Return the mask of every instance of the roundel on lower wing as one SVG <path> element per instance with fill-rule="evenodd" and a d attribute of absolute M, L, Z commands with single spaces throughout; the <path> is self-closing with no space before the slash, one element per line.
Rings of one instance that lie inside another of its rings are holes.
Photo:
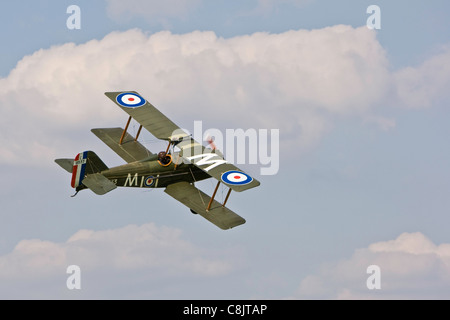
<path fill-rule="evenodd" d="M 226 172 L 222 174 L 221 179 L 224 182 L 231 185 L 244 185 L 249 183 L 252 182 L 253 178 L 246 174 L 242 172 L 234 170 L 232 170 Z"/>
<path fill-rule="evenodd" d="M 118 104 L 124 107 L 130 108 L 134 108 L 139 107 L 145 104 L 147 102 L 144 98 L 137 94 L 129 92 L 119 94 L 116 98 L 116 100 Z"/>

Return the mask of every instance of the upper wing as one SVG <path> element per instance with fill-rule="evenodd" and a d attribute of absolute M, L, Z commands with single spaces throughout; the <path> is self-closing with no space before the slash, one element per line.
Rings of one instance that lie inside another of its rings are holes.
<path fill-rule="evenodd" d="M 193 164 L 218 180 L 224 183 L 233 190 L 240 192 L 260 185 L 260 182 L 250 176 L 232 164 L 225 160 L 221 154 L 216 153 L 212 150 L 205 147 L 196 141 L 140 95 L 135 91 L 124 91 L 120 92 L 107 92 L 104 94 L 108 97 L 158 139 L 169 140 L 177 143 L 177 147 L 181 149 L 180 156 L 189 163 Z"/>
<path fill-rule="evenodd" d="M 176 131 L 180 132 L 181 129 L 135 91 L 128 91 L 124 92 L 107 92 L 104 94 L 139 123 L 154 136 L 159 139 L 168 140 Z"/>
<path fill-rule="evenodd" d="M 260 182 L 244 172 L 234 165 L 225 160 L 222 155 L 209 148 L 204 147 L 191 138 L 192 139 L 185 139 L 177 145 L 181 150 L 180 155 L 190 163 L 191 163 L 218 180 L 224 183 L 233 190 L 239 192 L 259 186 Z"/>
<path fill-rule="evenodd" d="M 169 185 L 165 190 L 165 192 L 188 207 L 192 210 L 220 228 L 226 230 L 245 223 L 245 219 L 241 217 L 229 209 L 223 206 L 218 202 L 214 200 L 209 211 L 206 211 L 206 204 L 208 204 L 211 198 L 207 195 L 192 185 L 187 182 L 180 182 Z"/>

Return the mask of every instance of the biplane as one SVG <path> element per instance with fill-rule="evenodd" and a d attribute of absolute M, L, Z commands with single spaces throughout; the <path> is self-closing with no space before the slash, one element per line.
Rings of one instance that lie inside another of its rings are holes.
<path fill-rule="evenodd" d="M 80 153 L 73 159 L 56 159 L 55 162 L 68 172 L 72 174 L 71 185 L 77 191 L 73 196 L 83 189 L 89 189 L 98 195 L 103 195 L 119 187 L 150 188 L 165 188 L 164 192 L 188 207 L 192 213 L 200 215 L 220 228 L 226 230 L 245 223 L 245 219 L 235 213 L 225 206 L 232 190 L 240 192 L 259 186 L 260 182 L 224 159 L 220 151 L 213 148 L 205 147 L 195 140 L 135 91 L 108 92 L 104 94 L 129 115 L 125 128 L 118 127 L 92 129 L 91 131 L 127 163 L 119 166 L 110 168 L 92 151 L 85 151 Z M 167 150 L 154 154 L 137 140 L 143 127 L 156 138 L 167 142 Z M 211 197 L 196 187 L 195 183 L 210 178 L 215 178 L 218 182 Z M 223 203 L 219 203 L 215 198 L 218 188 L 221 183 L 229 188 Z M 141 125 L 134 137 L 128 133 L 129 123 L 133 119 Z"/>

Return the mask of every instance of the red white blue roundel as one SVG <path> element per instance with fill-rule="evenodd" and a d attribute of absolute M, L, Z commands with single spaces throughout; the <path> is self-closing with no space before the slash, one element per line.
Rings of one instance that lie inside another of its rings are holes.
<path fill-rule="evenodd" d="M 139 95 L 134 93 L 126 92 L 127 93 L 122 93 L 117 96 L 116 100 L 118 104 L 124 107 L 133 108 L 139 107 L 145 104 L 146 100 L 142 97 Z"/>
<path fill-rule="evenodd" d="M 246 174 L 242 172 L 234 170 L 232 170 L 224 173 L 223 173 L 221 177 L 222 181 L 228 184 L 233 185 L 244 185 L 249 183 L 252 182 L 253 178 Z"/>
<path fill-rule="evenodd" d="M 152 186 L 154 182 L 154 177 L 152 176 L 148 176 L 150 177 L 146 177 L 144 181 L 145 186 L 148 187 Z"/>

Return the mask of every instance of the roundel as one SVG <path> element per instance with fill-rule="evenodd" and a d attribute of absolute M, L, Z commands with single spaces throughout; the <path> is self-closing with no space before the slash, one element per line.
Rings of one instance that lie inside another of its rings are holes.
<path fill-rule="evenodd" d="M 232 170 L 226 172 L 222 174 L 221 179 L 224 182 L 231 185 L 244 185 L 250 183 L 253 179 L 253 178 L 246 174 L 242 172 L 234 170 Z"/>
<path fill-rule="evenodd" d="M 154 177 L 152 176 L 148 176 L 150 177 L 145 178 L 144 182 L 145 186 L 149 187 L 153 185 L 154 179 Z"/>
<path fill-rule="evenodd" d="M 146 100 L 142 97 L 139 95 L 134 93 L 126 92 L 127 93 L 122 93 L 117 96 L 116 100 L 118 104 L 124 107 L 133 108 L 139 107 L 145 104 Z"/>

